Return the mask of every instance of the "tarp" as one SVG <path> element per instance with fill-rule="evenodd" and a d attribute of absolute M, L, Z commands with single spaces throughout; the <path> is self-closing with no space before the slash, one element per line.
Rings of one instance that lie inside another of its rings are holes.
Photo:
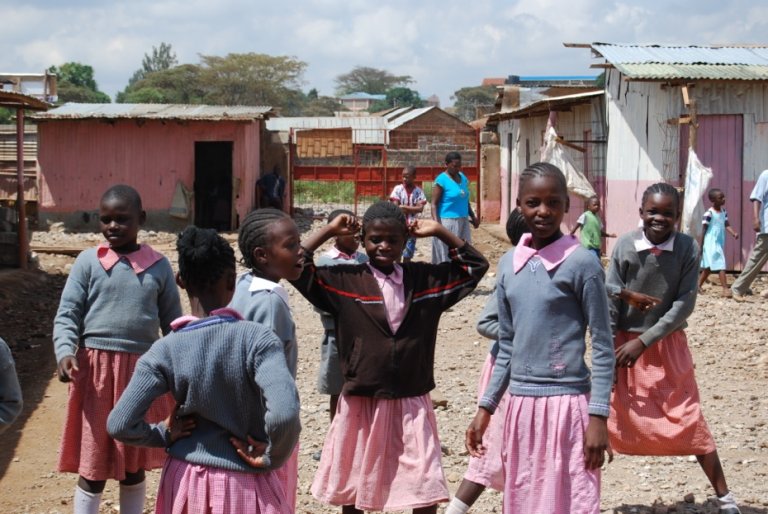
<path fill-rule="evenodd" d="M 698 240 L 702 233 L 702 225 L 701 220 L 705 210 L 703 203 L 703 196 L 708 188 L 713 175 L 712 169 L 705 166 L 699 160 L 697 155 L 693 149 L 689 149 L 688 162 L 686 169 L 683 209 L 680 231 Z"/>
<path fill-rule="evenodd" d="M 557 141 L 558 136 L 555 130 L 552 126 L 548 126 L 545 136 L 545 141 L 540 152 L 541 161 L 555 165 L 564 173 L 567 183 L 568 191 L 584 198 L 589 198 L 595 195 L 595 191 L 589 181 L 583 173 L 577 169 L 575 164 L 569 155 Z"/>

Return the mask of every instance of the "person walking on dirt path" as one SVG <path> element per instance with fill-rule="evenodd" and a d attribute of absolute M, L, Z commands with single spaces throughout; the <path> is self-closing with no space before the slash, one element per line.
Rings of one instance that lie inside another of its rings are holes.
<path fill-rule="evenodd" d="M 54 322 L 53 339 L 60 381 L 69 382 L 69 395 L 58 465 L 58 471 L 80 474 L 74 498 L 74 514 L 97 514 L 103 490 L 107 479 L 120 480 L 120 513 L 139 514 L 143 512 L 146 492 L 145 471 L 162 467 L 165 457 L 163 449 L 137 448 L 112 439 L 107 432 L 107 417 L 130 380 L 137 362 L 159 337 L 160 332 L 169 333 L 171 322 L 182 314 L 178 291 L 170 261 L 147 245 L 137 243 L 137 234 L 146 217 L 138 191 L 126 185 L 117 185 L 108 189 L 101 198 L 99 218 L 101 232 L 107 241 L 96 248 L 86 250 L 77 257 L 65 285 Z M 148 408 L 147 421 L 158 422 L 166 418 L 173 409 L 172 397 L 165 395 Z"/>
<path fill-rule="evenodd" d="M 713 187 L 708 193 L 708 197 L 712 205 L 705 213 L 702 220 L 703 232 L 699 242 L 701 246 L 701 271 L 698 283 L 699 293 L 703 292 L 702 287 L 709 275 L 714 271 L 718 274 L 722 290 L 721 295 L 726 298 L 733 295 L 727 284 L 725 270 L 727 266 L 725 256 L 725 232 L 729 233 L 737 240 L 739 236 L 731 227 L 725 207 L 725 196 L 722 190 Z"/>
<path fill-rule="evenodd" d="M 475 214 L 470 204 L 469 180 L 461 171 L 462 160 L 459 152 L 449 152 L 445 157 L 446 170 L 438 175 L 434 182 L 432 190 L 431 213 L 432 219 L 443 225 L 452 233 L 466 242 L 471 243 L 470 220 L 474 228 L 479 227 L 480 221 Z M 432 245 L 432 264 L 450 261 L 447 245 L 437 238 L 433 238 Z"/>
<path fill-rule="evenodd" d="M 738 300 L 752 293 L 750 286 L 768 260 L 768 169 L 762 171 L 750 195 L 753 209 L 753 226 L 756 233 L 756 241 L 744 268 L 731 287 L 733 298 Z M 768 297 L 768 288 L 760 294 L 764 297 Z"/>

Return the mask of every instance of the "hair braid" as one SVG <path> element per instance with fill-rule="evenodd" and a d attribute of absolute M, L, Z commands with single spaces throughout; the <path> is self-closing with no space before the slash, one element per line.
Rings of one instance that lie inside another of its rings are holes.
<path fill-rule="evenodd" d="M 526 182 L 533 178 L 548 177 L 556 179 L 562 190 L 563 193 L 567 198 L 568 194 L 567 181 L 562 171 L 556 166 L 552 164 L 544 162 L 537 162 L 526 167 L 520 175 L 519 182 L 519 187 L 518 191 L 522 191 Z"/>
<path fill-rule="evenodd" d="M 238 243 L 242 257 L 242 261 L 245 266 L 252 270 L 256 267 L 253 259 L 253 252 L 255 248 L 268 246 L 270 242 L 270 226 L 275 223 L 284 219 L 290 219 L 289 215 L 280 210 L 272 208 L 266 208 L 253 211 L 246 216 L 239 230 L 238 237 Z"/>
<path fill-rule="evenodd" d="M 506 223 L 506 233 L 512 245 L 516 246 L 523 234 L 530 232 L 530 230 L 526 223 L 521 211 L 520 208 L 515 208 L 510 213 Z"/>
<path fill-rule="evenodd" d="M 641 208 L 642 208 L 650 195 L 659 194 L 672 197 L 674 199 L 676 211 L 679 213 L 680 207 L 680 195 L 677 189 L 673 186 L 669 184 L 660 182 L 651 185 L 643 193 L 641 201 Z"/>
<path fill-rule="evenodd" d="M 190 226 L 178 235 L 177 244 L 179 275 L 187 285 L 199 288 L 205 288 L 213 284 L 221 278 L 226 271 L 235 271 L 235 260 L 234 251 L 226 240 L 219 236 L 215 229 L 206 229 Z"/>

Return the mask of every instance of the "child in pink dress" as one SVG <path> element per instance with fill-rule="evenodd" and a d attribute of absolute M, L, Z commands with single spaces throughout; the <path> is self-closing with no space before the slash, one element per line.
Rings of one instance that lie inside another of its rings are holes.
<path fill-rule="evenodd" d="M 448 492 L 440 460 L 440 449 L 435 418 L 429 394 L 434 387 L 433 366 L 438 323 L 442 313 L 471 292 L 488 269 L 488 263 L 476 250 L 438 223 L 430 220 L 418 220 L 409 228 L 400 209 L 390 202 L 378 202 L 366 211 L 362 224 L 362 238 L 370 263 L 314 267 L 312 252 L 331 237 L 358 233 L 359 225 L 353 216 L 341 216 L 306 239 L 304 272 L 293 284 L 312 304 L 337 318 L 336 333 L 344 385 L 335 416 L 326 437 L 319 466 L 312 488 L 314 497 L 325 503 L 341 506 L 344 514 L 368 511 L 413 509 L 414 513 L 431 514 L 436 512 L 438 503 L 448 500 Z M 418 237 L 436 236 L 450 247 L 451 261 L 436 265 L 418 262 L 398 263 L 408 234 Z"/>
<path fill-rule="evenodd" d="M 106 429 L 107 417 L 129 382 L 137 361 L 163 333 L 170 331 L 170 323 L 182 313 L 173 271 L 167 259 L 147 245 L 137 243 L 137 234 L 146 217 L 139 194 L 129 186 L 117 185 L 107 190 L 102 197 L 100 207 L 100 228 L 107 242 L 81 253 L 76 260 L 65 285 L 54 324 L 53 338 L 60 380 L 70 383 L 68 404 L 59 456 L 58 471 L 80 474 L 74 500 L 74 514 L 96 514 L 107 478 L 120 481 L 120 509 L 123 514 L 139 514 L 143 511 L 145 495 L 144 471 L 162 467 L 165 457 L 164 450 L 132 447 L 110 438 Z M 172 399 L 167 395 L 159 398 L 148 411 L 147 420 L 157 422 L 167 417 L 173 409 Z"/>

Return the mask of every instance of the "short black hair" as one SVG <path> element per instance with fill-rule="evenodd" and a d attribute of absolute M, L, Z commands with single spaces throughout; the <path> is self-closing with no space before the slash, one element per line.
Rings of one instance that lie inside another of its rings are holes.
<path fill-rule="evenodd" d="M 403 171 L 404 171 L 407 173 L 412 174 L 415 176 L 417 172 L 417 168 L 415 166 L 411 165 L 408 165 L 404 167 Z"/>
<path fill-rule="evenodd" d="M 270 234 L 270 226 L 279 221 L 286 219 L 291 219 L 289 215 L 283 211 L 273 208 L 265 208 L 255 210 L 248 214 L 245 218 L 239 230 L 238 237 L 238 243 L 242 257 L 242 261 L 245 266 L 252 270 L 256 267 L 253 259 L 253 252 L 255 248 L 268 246 L 270 242 L 269 238 Z"/>
<path fill-rule="evenodd" d="M 362 224 L 363 233 L 364 235 L 366 226 L 375 221 L 379 220 L 390 223 L 401 225 L 403 231 L 407 231 L 407 223 L 405 215 L 397 205 L 388 201 L 379 201 L 369 207 L 364 214 Z"/>
<path fill-rule="evenodd" d="M 666 196 L 670 196 L 674 199 L 676 211 L 679 215 L 680 211 L 680 195 L 677 189 L 673 186 L 669 184 L 660 182 L 650 185 L 643 193 L 641 201 L 641 207 L 642 209 L 650 195 L 657 194 L 661 194 Z"/>
<path fill-rule="evenodd" d="M 530 230 L 526 223 L 521 211 L 520 208 L 515 208 L 510 213 L 507 220 L 505 228 L 506 228 L 506 233 L 512 245 L 516 246 L 523 234 L 530 232 Z"/>
<path fill-rule="evenodd" d="M 462 160 L 461 154 L 460 153 L 455 151 L 452 151 L 447 153 L 445 159 L 445 163 L 447 164 L 454 160 L 459 159 L 457 160 Z"/>
<path fill-rule="evenodd" d="M 723 194 L 722 190 L 718 188 L 710 188 L 708 192 L 708 198 L 710 201 L 714 201 L 714 197 L 718 194 Z"/>
<path fill-rule="evenodd" d="M 138 212 L 142 212 L 142 200 L 137 190 L 130 186 L 122 184 L 114 185 L 107 189 L 102 196 L 100 202 L 103 203 L 109 200 L 116 199 L 124 202 L 134 208 Z"/>
<path fill-rule="evenodd" d="M 355 214 L 351 211 L 346 209 L 337 209 L 333 211 L 328 215 L 327 222 L 330 223 L 336 218 L 341 215 L 355 216 L 353 215 Z"/>
<path fill-rule="evenodd" d="M 537 162 L 526 167 L 520 175 L 519 182 L 518 195 L 523 189 L 525 184 L 530 180 L 534 178 L 545 177 L 555 178 L 561 188 L 564 195 L 568 198 L 568 191 L 566 178 L 561 170 L 556 166 L 552 164 L 544 162 Z"/>
<path fill-rule="evenodd" d="M 234 272 L 236 267 L 234 251 L 227 241 L 220 236 L 215 229 L 207 229 L 190 226 L 178 235 L 177 244 L 179 275 L 188 288 L 193 287 L 200 289 L 204 289 L 214 284 L 227 272 Z"/>

